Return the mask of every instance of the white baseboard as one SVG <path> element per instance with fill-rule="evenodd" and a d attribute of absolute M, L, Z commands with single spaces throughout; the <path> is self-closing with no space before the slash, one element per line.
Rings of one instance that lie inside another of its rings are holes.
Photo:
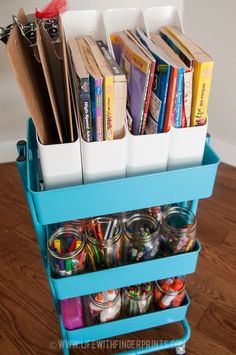
<path fill-rule="evenodd" d="M 216 152 L 219 156 L 222 162 L 236 167 L 236 144 L 227 143 L 221 140 L 216 139 L 212 138 L 211 143 L 212 146 Z"/>
<path fill-rule="evenodd" d="M 16 141 L 10 141 L 6 142 L 1 142 L 0 145 L 0 163 L 12 162 L 16 160 L 17 156 L 18 156 L 16 146 Z"/>

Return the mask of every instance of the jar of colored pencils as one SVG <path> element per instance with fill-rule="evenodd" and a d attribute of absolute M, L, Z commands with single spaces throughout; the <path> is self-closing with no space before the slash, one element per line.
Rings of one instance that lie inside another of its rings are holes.
<path fill-rule="evenodd" d="M 161 228 L 161 237 L 162 253 L 164 256 L 174 254 L 190 251 L 194 246 L 196 238 L 196 229 L 197 223 L 195 215 L 188 209 L 176 206 L 168 209 L 164 211 L 163 216 Z"/>
<path fill-rule="evenodd" d="M 151 282 L 146 283 L 127 287 L 123 290 L 123 301 L 124 313 L 126 317 L 130 317 L 135 316 L 146 313 L 152 309 L 153 293 L 153 287 Z"/>
<path fill-rule="evenodd" d="M 51 267 L 52 271 L 56 274 L 60 276 L 70 276 L 74 274 L 80 273 L 84 271 L 86 266 L 86 257 L 85 240 L 83 234 L 75 229 L 71 228 L 65 228 L 63 227 L 58 229 L 49 237 L 48 244 L 48 249 Z"/>
<path fill-rule="evenodd" d="M 86 245 L 88 257 L 88 264 L 91 271 L 115 267 L 122 264 L 122 243 L 121 234 L 122 230 L 121 225 L 116 218 L 103 217 L 99 217 L 92 220 L 90 224 L 87 226 L 86 231 L 87 245 Z"/>
<path fill-rule="evenodd" d="M 184 277 L 180 276 L 181 277 L 174 277 L 158 281 L 155 282 L 154 291 L 154 305 L 159 308 L 164 309 L 172 307 L 176 307 L 180 306 L 185 296 L 185 282 Z"/>
<path fill-rule="evenodd" d="M 112 321 L 118 318 L 120 314 L 121 310 L 121 298 L 119 289 L 113 289 L 115 290 L 110 290 L 97 293 L 98 294 L 89 295 L 88 298 L 89 318 L 88 323 L 91 325 Z"/>
<path fill-rule="evenodd" d="M 159 233 L 160 226 L 158 221 L 153 217 L 148 214 L 135 214 L 126 221 L 125 226 L 125 253 L 126 263 L 130 263 L 147 260 L 156 257 L 159 251 L 160 238 Z"/>

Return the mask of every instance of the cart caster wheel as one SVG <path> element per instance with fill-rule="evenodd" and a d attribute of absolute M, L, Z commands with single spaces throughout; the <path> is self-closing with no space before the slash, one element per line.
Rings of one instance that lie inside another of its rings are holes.
<path fill-rule="evenodd" d="M 186 355 L 186 351 L 185 344 L 181 345 L 183 346 L 179 346 L 175 348 L 176 354 L 177 355 Z"/>

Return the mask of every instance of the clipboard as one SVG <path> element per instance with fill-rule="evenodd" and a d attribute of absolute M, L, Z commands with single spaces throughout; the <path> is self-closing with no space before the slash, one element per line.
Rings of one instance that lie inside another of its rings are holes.
<path fill-rule="evenodd" d="M 52 108 L 41 63 L 37 59 L 32 48 L 29 46 L 29 42 L 23 36 L 17 24 L 14 24 L 7 42 L 6 47 L 7 53 L 22 93 L 37 130 L 38 135 L 41 143 L 46 144 L 59 143 L 59 138 L 55 122 Z M 27 24 L 27 18 L 22 8 L 20 10 L 18 16 L 19 23 Z"/>

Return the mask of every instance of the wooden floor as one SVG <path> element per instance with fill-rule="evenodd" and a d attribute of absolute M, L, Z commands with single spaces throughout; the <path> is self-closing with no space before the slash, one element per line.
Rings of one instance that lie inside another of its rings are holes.
<path fill-rule="evenodd" d="M 0 168 L 0 260 L 1 266 L 0 289 L 0 354 L 14 355 L 19 354 L 61 354 L 58 344 L 60 334 L 57 319 L 51 298 L 49 289 L 37 246 L 35 234 L 27 205 L 15 164 L 2 164 Z M 219 171 L 213 197 L 201 202 L 198 212 L 198 237 L 202 243 L 202 248 L 196 273 L 187 277 L 187 287 L 191 300 L 188 317 L 192 330 L 191 339 L 188 344 L 188 354 L 205 355 L 232 355 L 236 353 L 236 211 L 236 169 L 226 165 L 221 165 Z M 121 340 L 168 340 L 179 334 L 181 328 L 172 325 L 115 338 Z M 98 344 L 94 343 L 85 349 L 80 349 L 81 354 L 110 354 L 113 344 L 106 343 L 103 350 L 97 348 Z M 169 350 L 157 354 L 174 354 Z M 73 349 L 72 354 L 79 353 Z"/>

